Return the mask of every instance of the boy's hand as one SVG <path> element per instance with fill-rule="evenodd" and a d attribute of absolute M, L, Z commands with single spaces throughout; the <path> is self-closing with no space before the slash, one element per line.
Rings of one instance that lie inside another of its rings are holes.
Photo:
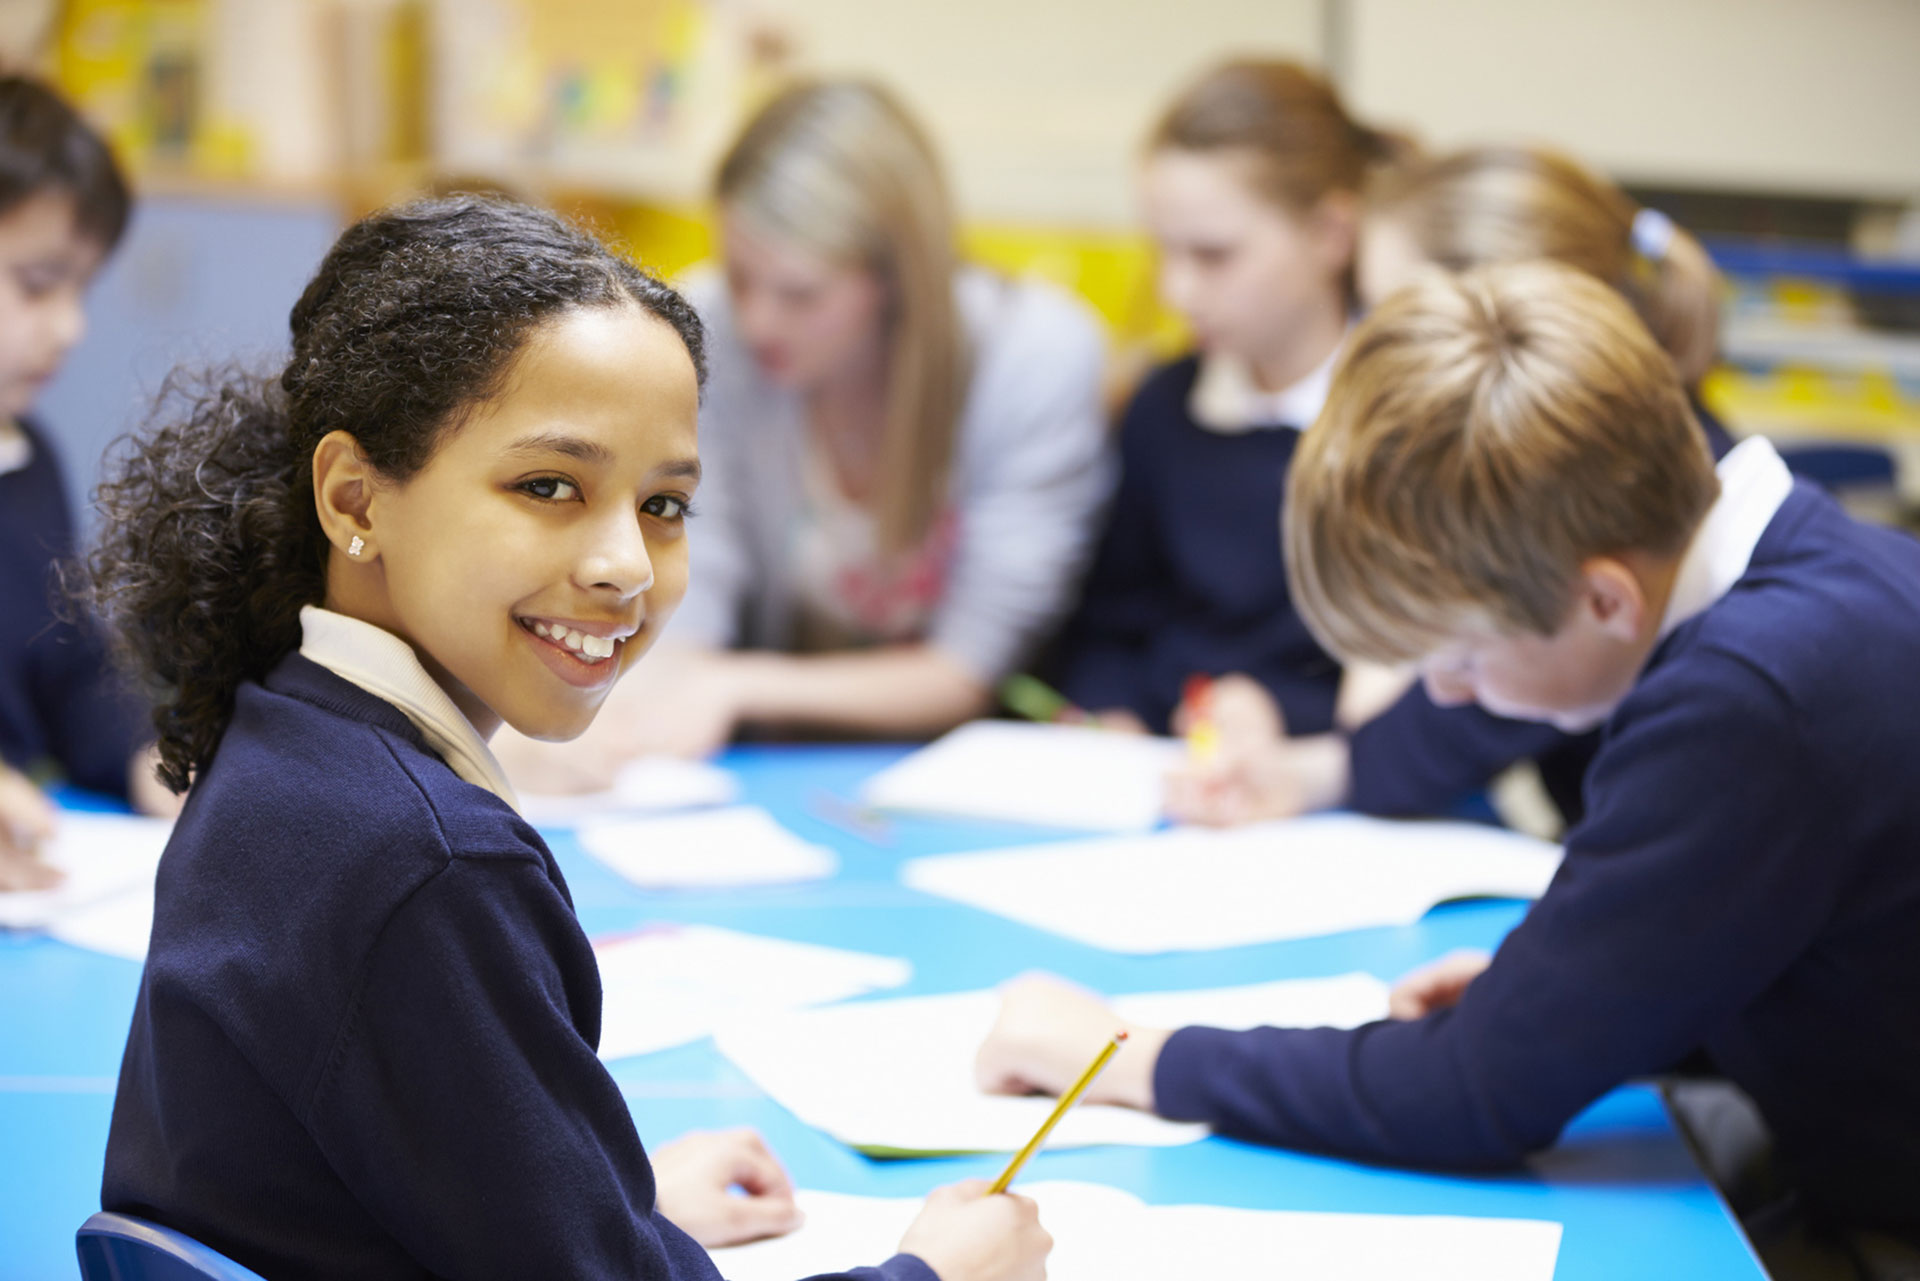
<path fill-rule="evenodd" d="M 1094 995 L 1051 976 L 1034 974 L 1018 978 L 1002 988 L 1000 1013 L 975 1058 L 975 1080 L 984 1092 L 1004 1094 L 1044 1093 L 1057 1096 L 1072 1085 L 1118 1029 L 1126 1028 L 1130 1036 L 1083 1096 L 1084 1102 L 1119 1104 L 1151 1111 L 1153 1070 L 1169 1032 L 1126 1025 Z"/>
<path fill-rule="evenodd" d="M 1457 1004 L 1473 980 L 1488 967 L 1492 958 L 1489 952 L 1459 949 L 1402 977 L 1392 988 L 1389 997 L 1389 1015 L 1396 1020 L 1414 1020 Z"/>
<path fill-rule="evenodd" d="M 756 1132 L 748 1129 L 691 1133 L 652 1152 L 658 1211 L 704 1247 L 717 1248 L 792 1232 L 804 1221 L 787 1174 Z"/>
<path fill-rule="evenodd" d="M 0 891 L 43 890 L 58 885 L 64 876 L 60 871 L 39 860 L 39 848 L 53 836 L 57 825 L 57 809 L 30 780 L 11 768 L 0 766 Z"/>
<path fill-rule="evenodd" d="M 987 1195 L 988 1182 L 976 1179 L 934 1190 L 898 1245 L 899 1251 L 920 1258 L 944 1281 L 1042 1281 L 1046 1274 L 1045 1261 L 1053 1240 L 1040 1224 L 1036 1204 L 1028 1198 L 1014 1194 Z"/>

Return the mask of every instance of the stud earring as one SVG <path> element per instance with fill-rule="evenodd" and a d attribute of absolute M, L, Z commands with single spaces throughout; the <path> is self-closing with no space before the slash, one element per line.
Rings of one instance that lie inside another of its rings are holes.
<path fill-rule="evenodd" d="M 365 545 L 363 537 L 356 535 L 352 538 L 347 550 L 349 556 L 355 557 L 359 556 Z"/>

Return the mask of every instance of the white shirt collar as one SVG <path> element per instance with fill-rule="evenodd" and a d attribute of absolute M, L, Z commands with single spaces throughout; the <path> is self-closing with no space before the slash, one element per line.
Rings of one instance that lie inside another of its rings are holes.
<path fill-rule="evenodd" d="M 408 643 L 378 626 L 324 608 L 305 606 L 300 613 L 303 635 L 300 654 L 358 687 L 396 706 L 420 731 L 426 742 L 460 778 L 495 794 L 518 812 L 517 797 L 485 740 L 424 667 Z"/>
<path fill-rule="evenodd" d="M 1662 638 L 1721 599 L 1746 572 L 1758 541 L 1793 488 L 1793 476 L 1768 439 L 1751 436 L 1731 450 L 1716 467 L 1722 490 L 1691 541 L 1679 566 L 1659 632 Z"/>
<path fill-rule="evenodd" d="M 1201 355 L 1199 372 L 1188 399 L 1188 411 L 1198 425 L 1220 434 L 1241 434 L 1261 428 L 1294 427 L 1304 430 L 1316 420 L 1326 400 L 1336 362 L 1344 344 L 1344 339 L 1307 375 L 1278 392 L 1263 392 L 1257 385 L 1250 364 L 1240 358 L 1218 353 Z"/>
<path fill-rule="evenodd" d="M 16 421 L 0 419 L 0 476 L 23 470 L 29 465 L 33 457 L 33 442 Z"/>

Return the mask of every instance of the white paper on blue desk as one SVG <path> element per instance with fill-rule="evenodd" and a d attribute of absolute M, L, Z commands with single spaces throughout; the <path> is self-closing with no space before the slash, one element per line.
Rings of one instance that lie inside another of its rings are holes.
<path fill-rule="evenodd" d="M 903 985 L 913 971 L 906 960 L 742 933 L 704 925 L 660 924 L 593 942 L 604 992 L 600 1057 L 608 1060 L 650 1052 L 702 1038 L 726 1020 L 761 1018 L 803 1007 Z"/>
<path fill-rule="evenodd" d="M 1055 1106 L 1051 1098 L 989 1095 L 978 1090 L 973 1077 L 974 1056 L 998 1013 L 998 993 L 979 992 L 865 1001 L 728 1024 L 716 1036 L 717 1046 L 775 1100 L 808 1124 L 857 1149 L 894 1155 L 1018 1150 Z M 1123 1020 L 1168 1028 L 1197 1023 L 1232 1029 L 1259 1026 L 1356 1026 L 1386 1016 L 1387 986 L 1368 974 L 1349 974 L 1332 978 L 1280 981 L 1233 988 L 1139 994 L 1114 998 L 1113 1007 Z M 1167 1146 L 1196 1141 L 1207 1134 L 1205 1126 L 1170 1122 L 1132 1109 L 1082 1103 L 1066 1115 L 1047 1140 L 1050 1149 L 1110 1143 Z"/>
<path fill-rule="evenodd" d="M 1559 866 L 1560 847 L 1500 829 L 1468 823 L 1391 821 L 1344 814 L 1328 814 L 1228 830 L 1181 828 L 1133 838 L 1088 840 L 915 859 L 901 869 L 908 885 L 1109 951 L 1140 954 L 1222 948 L 1414 922 L 1434 906 L 1449 899 L 1479 896 L 1538 898 Z"/>
<path fill-rule="evenodd" d="M 649 755 L 622 766 L 610 790 L 578 795 L 552 795 L 523 792 L 520 797 L 522 814 L 537 827 L 574 827 L 599 817 L 618 814 L 648 814 L 731 804 L 739 799 L 740 785 L 734 776 L 712 763 Z"/>
<path fill-rule="evenodd" d="M 579 830 L 579 842 L 592 855 L 631 882 L 644 888 L 699 888 L 800 882 L 828 878 L 837 870 L 837 857 L 829 850 L 795 836 L 760 807 L 740 805 L 650 818 L 596 821 Z"/>
<path fill-rule="evenodd" d="M 121 894 L 144 889 L 149 899 L 159 860 L 172 829 L 171 820 L 64 810 L 58 816 L 57 833 L 43 853 L 44 861 L 65 873 L 65 880 L 53 889 L 0 894 L 0 927 L 19 929 L 47 929 L 67 914 Z"/>
<path fill-rule="evenodd" d="M 1087 1183 L 1045 1181 L 1016 1188 L 1037 1201 L 1042 1224 L 1055 1239 L 1046 1267 L 1050 1281 L 1161 1281 L 1185 1277 L 1340 1278 L 1347 1281 L 1551 1281 L 1563 1225 L 1537 1220 L 1256 1210 L 1204 1205 L 1149 1206 L 1120 1189 Z M 918 1199 L 876 1198 L 803 1190 L 797 1196 L 807 1220 L 797 1233 L 712 1253 L 728 1281 L 778 1281 L 880 1262 L 890 1256 L 922 1204 Z"/>
<path fill-rule="evenodd" d="M 1000 820 L 1104 832 L 1145 832 L 1158 823 L 1163 810 L 1164 777 L 1182 758 L 1183 747 L 1175 740 L 1061 725 L 982 721 L 964 725 L 868 779 L 862 790 L 863 801 L 874 808 Z"/>

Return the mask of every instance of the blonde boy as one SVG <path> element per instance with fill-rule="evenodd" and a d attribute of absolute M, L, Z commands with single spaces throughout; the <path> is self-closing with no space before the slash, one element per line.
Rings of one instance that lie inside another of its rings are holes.
<path fill-rule="evenodd" d="M 1097 1088 L 1099 1095 L 1250 1139 L 1377 1160 L 1452 1167 L 1504 1166 L 1553 1141 L 1568 1120 L 1608 1089 L 1701 1050 L 1759 1103 L 1816 1223 L 1920 1243 L 1920 792 L 1912 778 L 1920 723 L 1920 543 L 1853 523 L 1819 492 L 1796 484 L 1765 440 L 1743 442 L 1715 470 L 1670 363 L 1616 293 L 1567 267 L 1522 263 L 1429 280 L 1389 300 L 1355 332 L 1325 408 L 1294 461 L 1286 512 L 1287 561 L 1299 609 L 1341 658 L 1415 662 L 1436 699 L 1605 733 L 1560 875 L 1493 958 L 1450 958 L 1396 988 L 1393 1019 L 1354 1030 L 1138 1030 Z M 1013 987 L 978 1065 L 988 1089 L 1059 1088 L 1112 1023 L 1091 997 L 1044 979 Z"/>

